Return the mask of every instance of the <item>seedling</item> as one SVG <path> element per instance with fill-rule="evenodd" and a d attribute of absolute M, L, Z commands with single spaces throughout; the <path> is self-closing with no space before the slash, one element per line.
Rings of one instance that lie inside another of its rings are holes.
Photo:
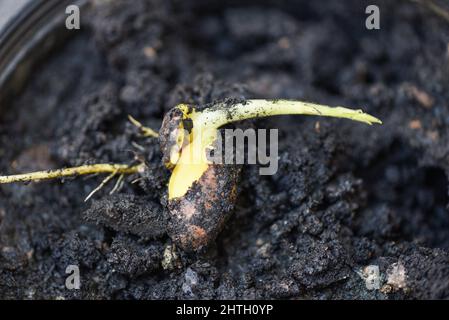
<path fill-rule="evenodd" d="M 168 232 L 174 242 L 185 250 L 194 251 L 205 246 L 215 239 L 233 210 L 236 197 L 237 184 L 240 174 L 240 166 L 219 164 L 212 163 L 205 155 L 217 142 L 217 130 L 224 125 L 241 120 L 279 115 L 312 115 L 345 118 L 369 124 L 381 123 L 380 120 L 362 111 L 339 107 L 332 107 L 299 101 L 279 100 L 248 100 L 241 103 L 230 104 L 222 102 L 200 111 L 197 107 L 181 104 L 169 111 L 165 116 L 158 135 L 154 130 L 145 127 L 130 116 L 130 121 L 139 128 L 145 137 L 159 137 L 164 164 L 172 171 L 168 185 L 168 207 L 170 218 Z M 125 174 L 139 173 L 145 170 L 145 165 L 141 163 L 133 166 L 120 164 L 106 164 L 88 165 L 79 167 L 17 175 L 0 177 L 0 183 L 22 182 L 98 173 L 109 173 L 109 175 L 88 197 L 101 188 L 116 175 L 120 175 L 120 182 Z"/>
<path fill-rule="evenodd" d="M 169 111 L 165 117 L 160 132 L 160 139 L 163 156 L 163 160 L 168 168 L 173 168 L 168 187 L 169 209 L 171 217 L 171 223 L 169 227 L 169 233 L 174 241 L 184 249 L 192 251 L 207 245 L 221 230 L 233 209 L 236 196 L 236 187 L 240 172 L 240 166 L 216 164 L 210 162 L 205 155 L 208 149 L 214 148 L 214 144 L 217 138 L 217 129 L 227 124 L 245 119 L 265 117 L 279 115 L 292 115 L 296 114 L 325 116 L 350 119 L 370 124 L 382 121 L 359 110 L 353 110 L 341 107 L 330 107 L 306 102 L 282 100 L 249 100 L 243 103 L 239 103 L 229 106 L 225 103 L 220 103 L 199 112 L 195 107 L 182 104 Z"/>

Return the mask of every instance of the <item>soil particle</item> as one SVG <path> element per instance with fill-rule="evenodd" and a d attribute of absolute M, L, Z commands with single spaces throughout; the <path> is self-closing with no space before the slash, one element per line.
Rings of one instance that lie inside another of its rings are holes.
<path fill-rule="evenodd" d="M 117 195 L 105 197 L 106 198 L 94 202 L 89 209 L 85 212 L 84 217 L 87 221 L 92 221 L 115 230 L 125 232 L 145 238 L 157 238 L 163 236 L 166 231 L 166 219 L 162 207 L 158 204 L 143 196 L 138 196 L 127 194 L 117 194 Z"/>
<path fill-rule="evenodd" d="M 433 250 L 421 248 L 420 249 L 411 251 L 408 255 L 401 257 L 404 265 L 407 283 L 407 287 L 411 290 L 410 295 L 418 299 L 447 299 L 449 293 L 448 288 L 449 270 L 448 265 L 449 257 L 446 251 L 435 249 L 437 250 Z M 440 281 L 434 282 L 430 282 L 426 280 L 429 276 L 440 279 Z"/>
<path fill-rule="evenodd" d="M 86 239 L 75 232 L 72 232 L 67 234 L 55 243 L 55 247 L 52 253 L 52 257 L 56 263 L 57 262 L 56 266 L 59 270 L 64 271 L 68 265 L 76 265 L 81 267 L 92 268 L 100 257 L 100 253 L 93 242 Z"/>
<path fill-rule="evenodd" d="M 118 237 L 113 239 L 108 255 L 107 260 L 116 271 L 129 277 L 134 278 L 146 273 L 156 272 L 161 266 L 161 256 L 160 254 L 161 250 L 160 245 L 144 243 L 140 243 L 128 237 Z"/>

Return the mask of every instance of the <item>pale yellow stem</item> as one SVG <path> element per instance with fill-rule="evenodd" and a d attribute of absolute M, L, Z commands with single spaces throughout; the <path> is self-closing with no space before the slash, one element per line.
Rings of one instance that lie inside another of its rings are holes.
<path fill-rule="evenodd" d="M 253 99 L 242 103 L 236 104 L 228 108 L 217 106 L 197 113 L 192 119 L 194 122 L 194 126 L 202 128 L 207 127 L 218 128 L 226 124 L 237 121 L 253 118 L 258 118 L 279 115 L 311 115 L 344 118 L 365 123 L 370 125 L 374 123 L 383 123 L 378 119 L 368 114 L 359 109 L 355 110 L 343 107 L 331 107 L 314 103 L 290 100 L 275 100 Z"/>
<path fill-rule="evenodd" d="M 142 131 L 144 137 L 156 137 L 156 139 L 159 135 L 157 132 L 152 129 L 148 127 L 143 126 L 141 123 L 130 115 L 128 115 L 128 118 L 131 123 Z"/>
<path fill-rule="evenodd" d="M 68 168 L 35 172 L 23 174 L 4 176 L 0 176 L 0 184 L 3 184 L 17 182 L 25 182 L 59 178 L 82 175 L 102 173 L 130 174 L 140 172 L 144 169 L 144 164 L 132 166 L 121 164 L 94 164 L 92 165 L 85 165 L 77 167 Z"/>

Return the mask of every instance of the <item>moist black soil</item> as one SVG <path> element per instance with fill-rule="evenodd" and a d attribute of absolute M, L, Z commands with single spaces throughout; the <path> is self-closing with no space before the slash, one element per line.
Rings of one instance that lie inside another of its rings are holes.
<path fill-rule="evenodd" d="M 102 181 L 100 176 L 39 183 L 0 186 L 0 298 L 88 298 L 147 299 L 202 298 L 425 299 L 449 297 L 449 223 L 448 200 L 449 140 L 449 22 L 411 1 L 222 1 L 125 1 L 101 2 L 82 14 L 82 30 L 36 69 L 23 93 L 8 105 L 1 116 L 0 167 L 3 174 L 102 162 L 131 163 L 137 158 L 149 164 L 145 174 L 127 177 L 120 191 L 110 196 L 111 183 L 86 203 L 82 200 Z M 202 252 L 186 253 L 172 245 L 167 233 L 166 186 L 170 174 L 163 165 L 157 139 L 143 138 L 127 120 L 128 113 L 149 127 L 159 129 L 164 113 L 180 102 L 202 105 L 226 98 L 275 98 L 296 99 L 363 109 L 384 120 L 383 126 L 369 126 L 345 120 L 287 116 L 245 122 L 242 126 L 279 129 L 279 171 L 273 176 L 259 176 L 257 165 L 244 166 L 236 209 L 215 243 Z M 378 4 L 381 14 L 381 30 L 365 29 L 366 5 Z M 65 284 L 67 265 L 79 265 L 81 274 L 81 290 L 67 290 Z M 363 278 L 365 266 L 379 266 L 379 285 L 369 291 Z"/>

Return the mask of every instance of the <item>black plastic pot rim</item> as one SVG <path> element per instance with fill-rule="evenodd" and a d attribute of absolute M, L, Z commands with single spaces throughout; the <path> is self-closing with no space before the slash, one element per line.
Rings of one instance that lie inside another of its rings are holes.
<path fill-rule="evenodd" d="M 50 51 L 59 40 L 70 32 L 65 27 L 64 21 L 66 17 L 65 8 L 72 3 L 83 7 L 89 0 L 29 0 L 26 4 L 19 8 L 18 12 L 13 12 L 9 20 L 0 31 L 0 109 L 2 109 L 2 103 L 10 95 L 16 93 L 25 82 L 34 64 L 43 56 Z"/>

